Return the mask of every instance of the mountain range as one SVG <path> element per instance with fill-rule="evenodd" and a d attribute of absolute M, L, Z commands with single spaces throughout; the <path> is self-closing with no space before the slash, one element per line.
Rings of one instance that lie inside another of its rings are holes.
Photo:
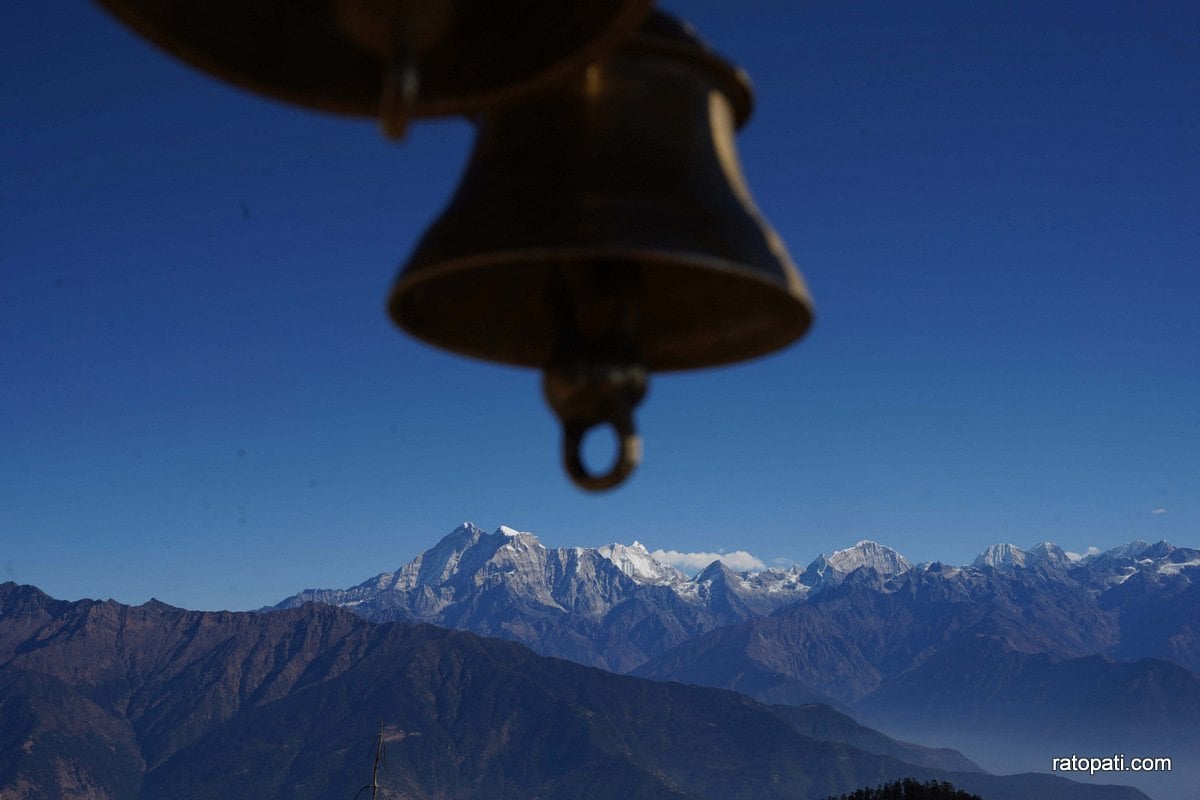
<path fill-rule="evenodd" d="M 350 589 L 308 589 L 285 600 L 274 608 L 292 608 L 310 601 L 340 606 L 373 621 L 419 621 L 522 642 L 543 653 L 619 672 L 629 671 L 671 648 L 718 627 L 759 617 L 807 597 L 811 592 L 835 585 L 856 569 L 866 566 L 887 574 L 910 568 L 909 563 L 889 549 L 868 541 L 816 560 L 805 571 L 796 567 L 737 573 L 717 560 L 693 577 L 655 559 L 642 544 L 612 544 L 597 548 L 546 548 L 535 535 L 503 526 L 491 534 L 469 522 L 456 528 L 436 545 L 393 572 L 384 572 Z"/>
<path fill-rule="evenodd" d="M 368 619 L 423 621 L 522 642 L 540 653 L 649 678 L 731 689 L 770 703 L 832 705 L 894 735 L 928 742 L 954 743 L 990 769 L 1047 769 L 1053 755 L 1115 752 L 1175 756 L 1172 774 L 1121 775 L 1160 798 L 1188 797 L 1200 774 L 1200 551 L 1164 543 L 1136 542 L 1082 557 L 1045 542 L 1025 550 L 1007 544 L 992 546 L 969 565 L 913 564 L 890 548 L 865 540 L 804 567 L 736 573 L 717 560 L 692 578 L 654 559 L 642 544 L 549 549 L 531 534 L 504 527 L 490 534 L 468 522 L 409 564 L 349 589 L 304 591 L 279 604 L 291 608 L 311 601 L 340 605 Z"/>
<path fill-rule="evenodd" d="M 374 623 L 336 607 L 314 604 L 270 613 L 185 611 L 154 601 L 133 608 L 112 601 L 54 601 L 34 587 L 0 584 L 0 798 L 7 800 L 258 800 L 332 800 L 351 797 L 368 780 L 377 732 L 387 749 L 380 781 L 388 796 L 414 800 L 508 798 L 627 798 L 813 800 L 909 775 L 920 780 L 945 780 L 991 800 L 1073 799 L 1136 800 L 1146 796 L 1132 788 L 1086 786 L 1050 775 L 987 775 L 958 753 L 896 742 L 825 706 L 771 707 L 733 692 L 624 676 L 536 654 L 521 645 L 422 624 Z"/>

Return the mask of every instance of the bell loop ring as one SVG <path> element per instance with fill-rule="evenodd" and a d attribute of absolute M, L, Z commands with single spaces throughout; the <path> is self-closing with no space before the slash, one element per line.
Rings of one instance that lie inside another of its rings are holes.
<path fill-rule="evenodd" d="M 564 467 L 574 483 L 582 489 L 595 491 L 613 488 L 623 482 L 641 462 L 642 442 L 633 419 L 633 411 L 645 395 L 647 384 L 647 371 L 640 365 L 602 361 L 578 361 L 548 368 L 543 376 L 543 390 L 547 400 L 564 427 L 562 447 Z M 602 425 L 609 425 L 618 437 L 618 454 L 607 472 L 600 474 L 593 473 L 584 463 L 581 452 L 583 441 L 588 431 Z"/>
<path fill-rule="evenodd" d="M 642 440 L 633 422 L 631 413 L 627 413 L 618 419 L 587 425 L 576 423 L 564 424 L 563 451 L 564 467 L 574 483 L 585 490 L 596 491 L 612 488 L 623 482 L 640 463 L 642 452 Z M 593 428 L 607 423 L 611 425 L 617 434 L 619 451 L 615 460 L 607 472 L 599 475 L 592 473 L 583 462 L 581 448 L 586 433 Z"/>

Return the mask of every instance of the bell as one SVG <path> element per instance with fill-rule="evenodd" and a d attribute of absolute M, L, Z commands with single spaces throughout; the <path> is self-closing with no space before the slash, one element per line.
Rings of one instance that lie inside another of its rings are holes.
<path fill-rule="evenodd" d="M 398 137 L 412 118 L 471 113 L 513 100 L 593 61 L 632 33 L 644 18 L 653 0 L 312 0 L 98 0 L 115 16 L 169 53 L 237 85 L 285 101 L 322 110 L 381 118 L 386 133 Z"/>
<path fill-rule="evenodd" d="M 454 198 L 419 242 L 396 283 L 389 302 L 390 315 L 401 328 L 427 342 L 461 354 L 543 370 L 545 396 L 563 423 L 565 468 L 580 487 L 598 490 L 619 484 L 637 464 L 642 450 L 631 412 L 646 390 L 647 373 L 721 365 L 765 354 L 801 338 L 813 318 L 808 291 L 779 238 L 758 213 L 745 184 L 734 146 L 734 133 L 751 114 L 752 94 L 746 75 L 714 54 L 684 24 L 654 11 L 638 33 L 608 59 L 522 103 L 481 116 L 473 153 Z M 617 432 L 620 450 L 608 473 L 594 475 L 582 462 L 579 450 L 585 432 L 605 423 Z"/>

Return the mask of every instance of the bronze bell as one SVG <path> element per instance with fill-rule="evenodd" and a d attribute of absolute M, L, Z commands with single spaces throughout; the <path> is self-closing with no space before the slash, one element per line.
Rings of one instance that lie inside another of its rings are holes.
<path fill-rule="evenodd" d="M 296 104 L 327 111 L 381 118 L 387 134 L 398 137 L 411 118 L 470 113 L 508 101 L 579 69 L 604 54 L 638 28 L 653 0 L 306 0 L 98 0 L 115 16 L 169 53 L 244 88 Z"/>
<path fill-rule="evenodd" d="M 390 315 L 401 328 L 428 342 L 457 353 L 544 370 L 544 393 L 564 425 L 564 460 L 571 477 L 583 488 L 598 489 L 620 484 L 640 459 L 640 444 L 631 413 L 645 391 L 647 372 L 700 368 L 755 357 L 789 344 L 803 335 L 813 319 L 809 293 L 779 238 L 759 214 L 743 181 L 733 135 L 751 114 L 752 94 L 745 74 L 716 55 L 687 27 L 663 13 L 653 12 L 640 31 L 611 57 L 519 104 L 481 115 L 473 153 L 454 198 L 415 248 L 390 297 Z M 578 449 L 588 428 L 610 424 L 620 436 L 620 453 L 608 473 L 595 476 L 583 465 Z"/>

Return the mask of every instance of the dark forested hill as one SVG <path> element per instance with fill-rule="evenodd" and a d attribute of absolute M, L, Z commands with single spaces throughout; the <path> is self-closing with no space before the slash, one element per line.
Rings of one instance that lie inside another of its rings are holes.
<path fill-rule="evenodd" d="M 1030 797 L 1141 798 L 1123 787 L 1101 790 L 1043 776 L 999 778 L 974 771 L 946 771 L 898 760 L 906 746 L 848 728 L 827 710 L 791 717 L 730 692 L 631 678 L 536 655 L 520 645 L 423 625 L 373 624 L 338 609 L 311 605 L 270 614 L 189 612 L 154 602 L 134 608 L 111 602 L 60 603 L 29 587 L 3 584 L 0 595 L 0 798 L 72 798 L 113 799 L 330 800 L 350 797 L 368 778 L 373 737 L 383 722 L 388 751 L 384 785 L 407 798 L 763 798 L 814 799 L 902 777 L 949 780 L 993 800 Z M 912 760 L 973 768 L 959 756 L 915 750 Z"/>

